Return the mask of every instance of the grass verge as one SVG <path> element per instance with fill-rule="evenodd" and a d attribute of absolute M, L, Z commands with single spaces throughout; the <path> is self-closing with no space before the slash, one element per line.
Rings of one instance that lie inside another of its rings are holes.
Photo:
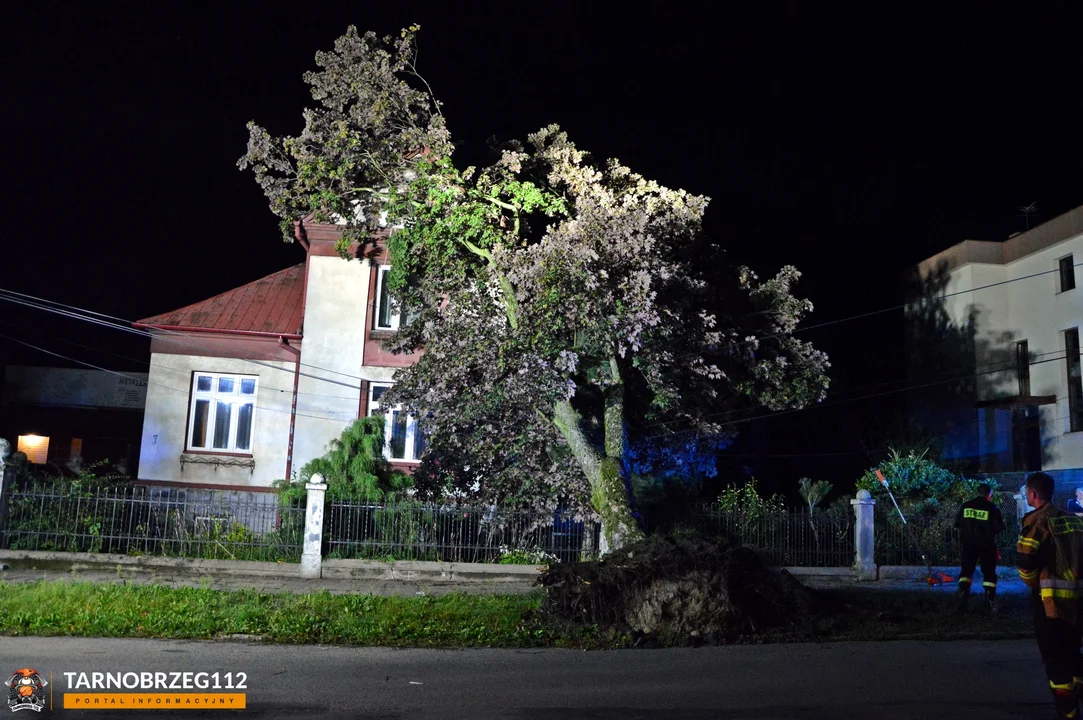
<path fill-rule="evenodd" d="M 38 581 L 0 586 L 0 635 L 15 635 L 210 639 L 233 635 L 255 635 L 276 643 L 318 643 L 431 647 L 508 646 L 515 647 L 549 643 L 543 628 L 524 621 L 540 603 L 540 595 L 475 596 L 457 595 L 406 597 L 316 594 L 274 594 L 250 590 L 218 591 L 212 589 Z"/>
<path fill-rule="evenodd" d="M 274 594 L 249 590 L 219 591 L 210 589 L 39 581 L 32 583 L 0 584 L 0 635 L 213 639 L 239 635 L 256 636 L 274 643 L 312 643 L 406 647 L 540 647 L 617 648 L 657 644 L 623 634 L 589 627 L 555 629 L 540 618 L 541 595 L 381 597 L 368 595 Z M 925 639 L 930 640 L 1022 638 L 1032 634 L 1027 597 L 1003 597 L 1000 613 L 992 618 L 978 612 L 979 598 L 972 599 L 974 611 L 962 617 L 953 616 L 954 598 L 943 592 L 864 590 L 820 591 L 832 611 L 814 619 L 800 631 L 771 631 L 735 640 L 746 643 L 813 641 Z"/>

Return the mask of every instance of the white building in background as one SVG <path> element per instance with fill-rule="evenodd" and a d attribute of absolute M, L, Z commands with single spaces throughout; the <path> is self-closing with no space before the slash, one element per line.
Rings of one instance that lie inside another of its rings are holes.
<path fill-rule="evenodd" d="M 983 472 L 1050 470 L 1076 484 L 1083 482 L 1083 381 L 1080 370 L 1080 338 L 1083 322 L 1083 206 L 1001 242 L 967 240 L 923 261 L 916 267 L 925 283 L 941 274 L 944 283 L 938 290 L 940 305 L 957 331 L 973 323 L 967 352 L 973 352 L 976 394 L 968 407 L 956 407 L 955 418 L 938 418 L 953 425 L 948 445 L 951 455 L 975 460 Z M 913 329 L 917 314 L 912 304 L 908 318 Z M 925 379 L 913 377 L 912 385 Z"/>
<path fill-rule="evenodd" d="M 136 326 L 152 332 L 151 355 L 138 478 L 145 483 L 244 490 L 270 487 L 275 481 L 296 474 L 306 462 L 325 453 L 329 443 L 356 419 L 379 410 L 380 395 L 392 383 L 395 371 L 416 361 L 416 356 L 392 355 L 380 344 L 397 328 L 398 316 L 385 287 L 388 259 L 386 236 L 378 238 L 370 257 L 342 259 L 333 248 L 341 233 L 339 226 L 297 222 L 296 235 L 306 254 L 305 262 L 193 305 L 139 321 Z M 410 472 L 425 449 L 413 418 L 393 408 L 386 410 L 388 429 L 385 453 L 394 466 Z"/>

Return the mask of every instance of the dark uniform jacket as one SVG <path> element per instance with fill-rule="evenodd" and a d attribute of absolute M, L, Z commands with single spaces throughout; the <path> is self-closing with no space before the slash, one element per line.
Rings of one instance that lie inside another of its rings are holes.
<path fill-rule="evenodd" d="M 1026 514 L 1022 521 L 1021 534 L 1017 542 L 1018 570 L 1022 580 L 1039 594 L 1047 617 L 1061 619 L 1074 625 L 1081 621 L 1080 605 L 1083 600 L 1083 584 L 1080 580 L 1083 575 L 1083 518 L 1061 511 L 1048 502 L 1040 508 Z"/>
<path fill-rule="evenodd" d="M 1004 529 L 1003 518 L 997 506 L 983 497 L 977 497 L 963 504 L 956 517 L 955 526 L 960 530 L 960 541 L 964 546 L 977 547 L 996 547 L 996 536 Z"/>

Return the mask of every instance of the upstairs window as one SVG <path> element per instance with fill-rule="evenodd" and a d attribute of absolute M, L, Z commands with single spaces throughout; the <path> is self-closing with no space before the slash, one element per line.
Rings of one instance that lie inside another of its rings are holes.
<path fill-rule="evenodd" d="M 1073 255 L 1070 255 L 1059 260 L 1059 292 L 1064 292 L 1075 289 L 1076 285 Z"/>
<path fill-rule="evenodd" d="M 391 267 L 387 265 L 382 265 L 377 267 L 377 283 L 374 307 L 375 312 L 374 329 L 391 331 L 398 330 L 402 322 L 409 323 L 416 316 L 408 307 L 404 307 L 402 303 L 397 301 L 388 289 L 387 278 Z"/>
<path fill-rule="evenodd" d="M 1016 343 L 1016 357 L 1018 389 L 1019 396 L 1026 397 L 1031 396 L 1030 383 L 1030 372 L 1029 351 L 1028 342 L 1024 340 Z"/>
<path fill-rule="evenodd" d="M 370 416 L 383 413 L 385 417 L 385 437 L 384 456 L 393 461 L 418 462 L 426 451 L 424 437 L 413 416 L 403 411 L 401 406 L 387 407 L 381 404 L 381 398 L 390 385 L 370 384 L 368 410 Z"/>
<path fill-rule="evenodd" d="M 397 330 L 399 325 L 399 308 L 395 304 L 390 294 L 387 281 L 390 266 L 378 266 L 376 301 L 375 329 Z"/>
<path fill-rule="evenodd" d="M 1065 331 L 1066 364 L 1069 407 L 1069 432 L 1083 432 L 1083 374 L 1081 370 L 1080 341 L 1078 327 Z"/>
<path fill-rule="evenodd" d="M 188 448 L 192 450 L 249 453 L 251 449 L 253 424 L 257 384 L 257 378 L 253 376 L 196 372 L 193 377 L 188 434 Z"/>

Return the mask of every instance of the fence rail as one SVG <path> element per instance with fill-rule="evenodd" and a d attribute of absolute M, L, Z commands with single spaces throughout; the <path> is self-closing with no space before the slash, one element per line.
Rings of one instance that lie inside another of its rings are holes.
<path fill-rule="evenodd" d="M 200 558 L 302 562 L 306 505 L 299 501 L 291 507 L 281 502 L 279 494 L 121 484 L 114 485 L 66 480 L 38 481 L 16 477 L 7 467 L 0 497 L 0 549 L 112 553 Z M 381 504 L 338 498 L 325 503 L 320 527 L 311 552 L 318 557 L 473 562 L 569 562 L 596 556 L 602 534 L 599 524 L 560 512 L 543 514 L 472 506 L 413 503 Z M 802 508 L 764 513 L 725 510 L 716 504 L 697 507 L 695 513 L 697 531 L 709 536 L 727 536 L 760 553 L 770 566 L 847 567 L 857 564 L 921 565 L 921 554 L 910 533 L 935 566 L 960 563 L 960 546 L 954 524 L 958 504 L 931 505 L 905 508 L 907 524 L 902 523 L 890 501 L 879 500 L 863 522 L 872 524 L 859 532 L 853 512 Z M 995 498 L 1006 525 L 998 540 L 1002 564 L 1014 564 L 1019 524 L 1014 498 L 1006 493 Z M 865 533 L 873 536 L 873 555 L 856 560 L 855 535 Z"/>
<path fill-rule="evenodd" d="M 505 511 L 494 508 L 443 506 L 408 502 L 389 505 L 340 500 L 328 502 L 323 521 L 323 556 L 333 558 L 384 558 L 462 562 L 488 562 L 506 560 L 538 561 L 555 558 L 563 563 L 593 556 L 598 545 L 600 530 L 598 523 L 578 520 L 561 513 L 539 513 Z"/>
<path fill-rule="evenodd" d="M 801 508 L 766 514 L 755 514 L 722 510 L 716 504 L 701 507 L 700 529 L 708 535 L 723 535 L 737 540 L 744 546 L 758 551 L 768 564 L 777 566 L 844 567 L 854 564 L 854 524 L 852 514 Z"/>
<path fill-rule="evenodd" d="M 14 483 L 5 491 L 6 518 L 0 518 L 0 548 L 14 550 L 43 550 L 220 559 L 300 561 L 305 508 L 279 507 L 276 495 L 133 485 L 96 485 L 67 481 L 46 482 Z"/>
<path fill-rule="evenodd" d="M 961 548 L 958 532 L 953 525 L 961 503 L 949 503 L 932 507 L 904 509 L 906 524 L 901 520 L 891 501 L 882 502 L 875 507 L 875 561 L 881 565 L 919 565 L 923 562 L 915 540 L 926 554 L 933 565 L 958 565 L 961 561 Z M 1014 565 L 1016 561 L 1016 543 L 1020 528 L 1014 499 L 1010 496 L 1006 499 L 996 499 L 1004 520 L 1004 530 L 997 536 L 997 545 L 1001 555 L 1000 564 Z"/>

